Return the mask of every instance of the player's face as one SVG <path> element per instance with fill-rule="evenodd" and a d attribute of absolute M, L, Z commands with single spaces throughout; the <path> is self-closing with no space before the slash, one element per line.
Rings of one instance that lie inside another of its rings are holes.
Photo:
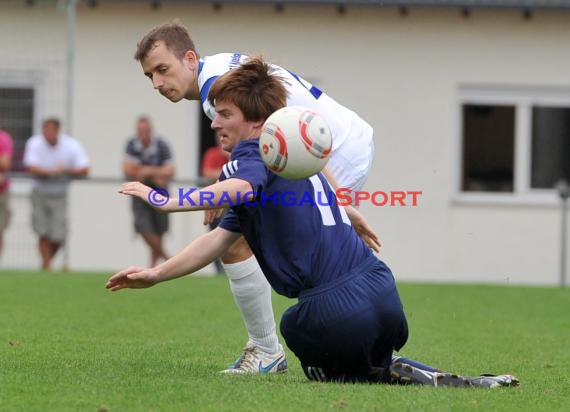
<path fill-rule="evenodd" d="M 185 98 L 193 100 L 198 98 L 197 76 L 198 60 L 196 54 L 189 50 L 182 59 L 178 59 L 173 52 L 168 49 L 163 41 L 157 41 L 153 47 L 147 55 L 141 62 L 142 67 L 145 75 L 151 79 L 154 88 L 165 97 L 173 102 L 177 102 Z"/>
<path fill-rule="evenodd" d="M 215 130 L 223 150 L 230 152 L 240 141 L 259 136 L 261 126 L 264 122 L 258 122 L 246 121 L 241 110 L 234 103 L 217 101 L 215 106 L 216 114 L 212 122 L 211 127 Z"/>

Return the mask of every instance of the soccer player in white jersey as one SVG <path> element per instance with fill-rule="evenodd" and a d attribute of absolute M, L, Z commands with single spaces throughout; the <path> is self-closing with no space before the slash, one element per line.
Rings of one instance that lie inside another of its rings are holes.
<path fill-rule="evenodd" d="M 200 59 L 188 31 L 181 25 L 175 23 L 158 26 L 145 35 L 138 45 L 135 57 L 141 64 L 145 75 L 150 78 L 155 89 L 172 102 L 184 100 L 200 100 L 207 115 L 213 117 L 214 113 L 207 99 L 209 89 L 219 76 L 238 66 L 247 56 L 234 53 L 220 54 Z M 320 90 L 295 74 L 278 67 L 274 67 L 286 81 L 289 95 L 288 104 L 305 106 L 318 112 L 330 125 L 333 138 L 333 154 L 324 173 L 335 188 L 348 188 L 354 191 L 361 189 L 371 168 L 374 155 L 373 131 L 371 126 L 353 112 L 336 102 Z M 284 355 L 277 336 L 271 300 L 270 287 L 247 243 L 242 237 L 222 258 L 234 298 L 242 314 L 249 338 L 243 355 L 226 372 L 245 372 L 243 356 L 266 356 L 278 358 Z M 372 249 L 379 252 L 380 244 L 377 236 L 356 209 L 347 206 L 346 210 L 356 231 Z M 205 214 L 204 224 L 207 224 L 217 216 L 217 211 Z"/>
<path fill-rule="evenodd" d="M 511 375 L 467 377 L 436 371 L 431 367 L 401 358 L 393 361 L 392 352 L 404 346 L 408 336 L 408 327 L 393 276 L 389 268 L 375 256 L 353 229 L 342 207 L 332 200 L 327 205 L 316 201 L 324 191 L 326 198 L 334 199 L 334 195 L 327 181 L 320 173 L 307 179 L 287 180 L 272 173 L 262 161 L 259 149 L 259 138 L 264 121 L 271 113 L 285 105 L 287 92 L 281 79 L 269 65 L 258 58 L 253 58 L 220 77 L 209 92 L 208 99 L 215 107 L 216 114 L 212 124 L 224 149 L 231 152 L 231 167 L 224 168 L 217 183 L 179 199 L 172 199 L 156 208 L 165 212 L 200 210 L 224 204 L 232 207 L 215 230 L 198 238 L 177 255 L 157 267 L 147 269 L 134 267 L 118 272 L 107 282 L 107 288 L 113 290 L 146 287 L 190 273 L 204 266 L 222 254 L 241 236 L 245 236 L 275 292 L 299 301 L 284 313 L 280 323 L 281 332 L 289 348 L 297 355 L 307 378 L 319 381 L 384 383 L 412 383 L 436 386 L 485 387 L 511 386 L 519 382 Z M 255 348 L 249 348 L 237 368 L 250 372 L 283 371 L 286 367 L 284 356 L 276 358 L 255 353 Z M 139 182 L 130 182 L 122 186 L 121 193 L 138 197 L 150 204 L 150 188 Z M 299 200 L 293 204 L 281 201 L 284 192 Z M 200 201 L 203 193 L 208 194 L 209 202 Z"/>

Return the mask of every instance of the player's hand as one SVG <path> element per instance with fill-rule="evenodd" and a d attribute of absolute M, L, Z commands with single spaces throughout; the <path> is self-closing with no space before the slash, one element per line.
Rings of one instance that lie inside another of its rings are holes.
<path fill-rule="evenodd" d="M 221 217 L 222 214 L 224 209 L 220 208 L 216 209 L 210 209 L 204 210 L 204 214 L 203 225 L 207 225 L 211 223 L 215 220 Z"/>
<path fill-rule="evenodd" d="M 152 269 L 147 269 L 139 267 L 130 267 L 113 275 L 107 282 L 105 287 L 114 292 L 126 288 L 130 288 L 137 289 L 150 287 L 158 283 L 156 272 Z"/>
<path fill-rule="evenodd" d="M 129 195 L 139 198 L 149 204 L 149 193 L 151 192 L 152 188 L 149 187 L 140 182 L 128 182 L 123 184 L 120 188 L 118 192 L 122 194 Z"/>
<path fill-rule="evenodd" d="M 368 246 L 376 252 L 380 252 L 381 244 L 380 240 L 378 236 L 369 225 L 364 218 L 360 212 L 350 205 L 345 207 L 345 209 L 357 234 L 363 239 Z"/>

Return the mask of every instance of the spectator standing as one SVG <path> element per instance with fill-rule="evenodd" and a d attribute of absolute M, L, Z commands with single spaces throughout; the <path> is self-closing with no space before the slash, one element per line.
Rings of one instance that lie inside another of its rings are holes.
<path fill-rule="evenodd" d="M 42 263 L 42 269 L 50 270 L 53 259 L 65 241 L 67 234 L 67 221 L 68 189 L 71 179 L 85 177 L 89 174 L 89 159 L 81 143 L 72 137 L 60 132 L 61 122 L 56 118 L 47 118 L 42 125 L 42 133 L 30 137 L 26 143 L 23 162 L 27 170 L 34 178 L 34 183 L 31 196 L 32 208 L 32 226 L 39 239 L 38 245 Z"/>
<path fill-rule="evenodd" d="M 151 119 L 145 116 L 137 118 L 136 127 L 136 135 L 128 140 L 123 163 L 123 175 L 129 180 L 142 182 L 149 187 L 166 189 L 175 172 L 172 153 L 169 144 L 162 137 L 154 135 Z M 164 234 L 168 231 L 169 223 L 169 215 L 159 213 L 140 199 L 132 198 L 132 207 L 135 232 L 141 235 L 150 250 L 151 256 L 150 262 L 153 267 L 162 259 L 167 260 L 168 256 L 164 249 L 163 242 Z"/>

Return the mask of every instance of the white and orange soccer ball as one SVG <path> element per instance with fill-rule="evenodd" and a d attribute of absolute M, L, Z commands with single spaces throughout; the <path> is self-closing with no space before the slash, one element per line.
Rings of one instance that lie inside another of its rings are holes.
<path fill-rule="evenodd" d="M 332 151 L 332 137 L 330 129 L 322 117 L 310 109 L 296 106 L 281 108 L 269 116 L 263 126 L 259 142 L 261 157 L 270 170 L 282 177 L 288 179 L 303 179 L 314 175 L 322 170 L 327 163 Z"/>

